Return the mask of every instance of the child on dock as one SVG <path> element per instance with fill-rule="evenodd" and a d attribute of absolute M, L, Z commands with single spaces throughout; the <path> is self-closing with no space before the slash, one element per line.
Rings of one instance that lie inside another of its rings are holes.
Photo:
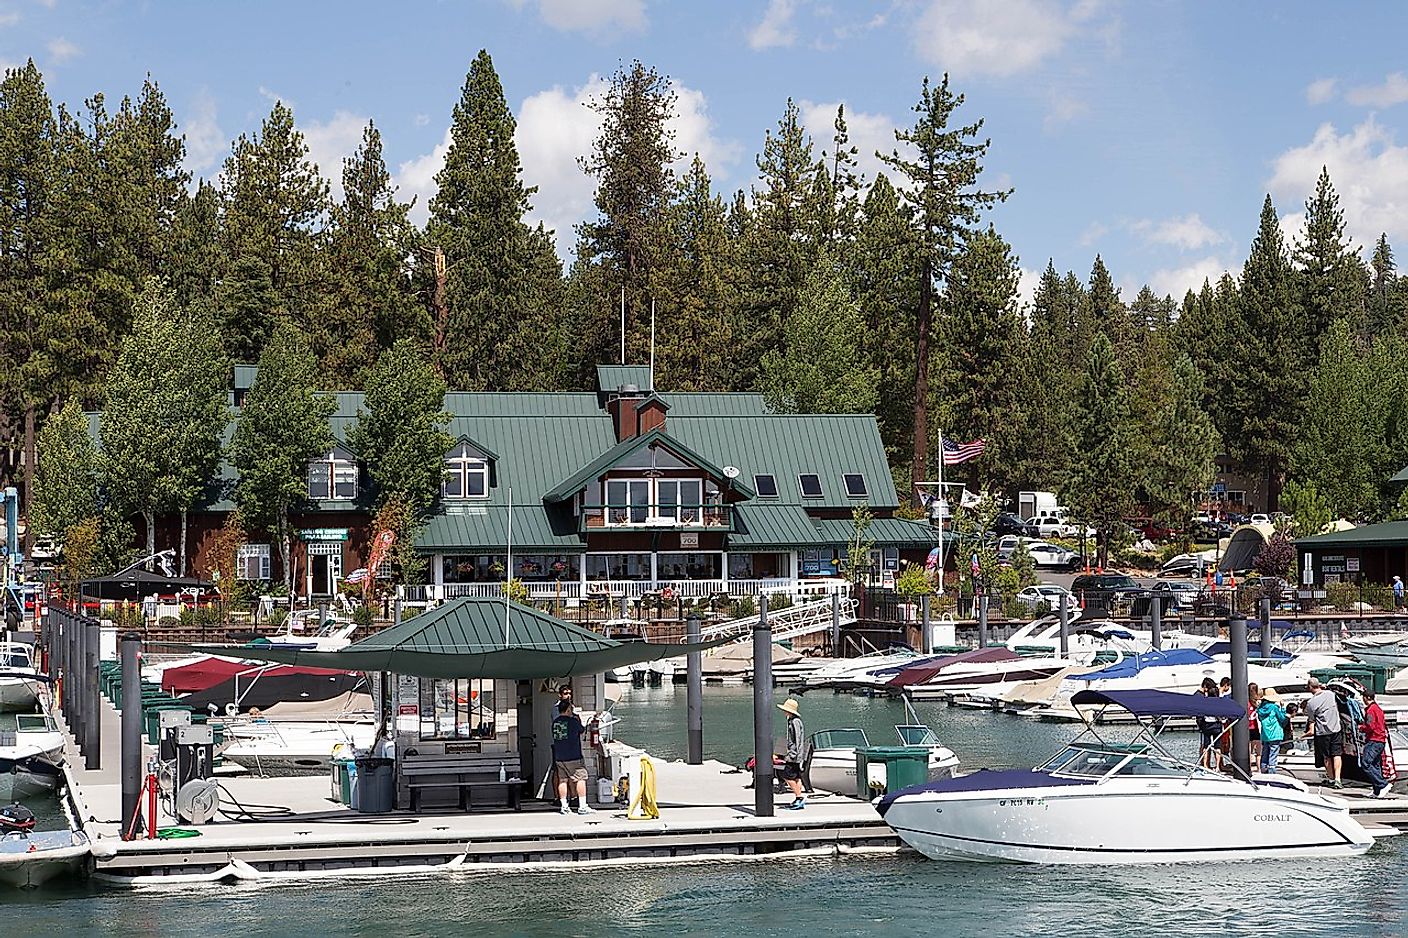
<path fill-rule="evenodd" d="M 797 700 L 789 697 L 783 704 L 778 705 L 778 709 L 787 714 L 785 763 L 782 772 L 783 780 L 794 795 L 794 801 L 786 807 L 792 810 L 802 810 L 805 806 L 805 798 L 803 793 L 802 772 L 805 744 L 805 734 Z"/>

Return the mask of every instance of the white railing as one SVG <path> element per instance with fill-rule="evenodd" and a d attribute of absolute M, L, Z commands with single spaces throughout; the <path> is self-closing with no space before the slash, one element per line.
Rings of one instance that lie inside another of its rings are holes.
<path fill-rule="evenodd" d="M 796 602 L 834 594 L 849 595 L 849 585 L 836 579 L 756 578 L 752 579 L 696 579 L 616 580 L 525 582 L 529 597 L 534 600 L 561 600 L 575 602 L 603 597 L 632 600 L 669 590 L 671 599 L 699 600 L 718 595 L 733 597 L 757 597 L 763 595 L 784 595 Z M 411 605 L 431 604 L 464 597 L 502 598 L 502 582 L 412 585 L 405 587 L 404 600 Z"/>
<path fill-rule="evenodd" d="M 775 642 L 828 630 L 835 624 L 835 613 L 839 611 L 839 625 L 853 624 L 856 620 L 857 601 L 848 597 L 840 597 L 838 609 L 833 610 L 833 600 L 829 597 L 804 602 L 769 613 L 768 621 Z M 703 627 L 701 637 L 705 639 L 732 636 L 741 640 L 749 636 L 759 616 L 755 614 Z"/>

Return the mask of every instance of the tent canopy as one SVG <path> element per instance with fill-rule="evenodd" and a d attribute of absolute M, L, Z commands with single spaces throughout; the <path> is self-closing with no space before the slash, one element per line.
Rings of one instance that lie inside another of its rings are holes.
<path fill-rule="evenodd" d="M 464 598 L 450 602 L 334 652 L 270 646 L 195 646 L 197 650 L 214 654 L 312 667 L 359 671 L 382 671 L 429 678 L 494 678 L 518 680 L 593 674 L 624 666 L 701 651 L 735 640 L 733 636 L 694 644 L 618 642 L 524 605 L 487 598 Z"/>
<path fill-rule="evenodd" d="M 80 588 L 83 595 L 91 598 L 138 601 L 154 594 L 167 596 L 195 590 L 211 591 L 215 588 L 212 583 L 193 578 L 171 576 L 138 568 L 81 581 Z"/>

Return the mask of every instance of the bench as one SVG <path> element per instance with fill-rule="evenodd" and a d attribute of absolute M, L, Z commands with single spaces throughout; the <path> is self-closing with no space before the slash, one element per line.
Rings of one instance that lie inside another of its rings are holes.
<path fill-rule="evenodd" d="M 419 811 L 420 793 L 426 789 L 453 788 L 458 789 L 460 811 L 470 811 L 472 804 L 472 793 L 475 788 L 491 787 L 506 788 L 508 806 L 517 811 L 521 811 L 521 790 L 525 780 L 520 777 L 520 759 L 517 753 L 480 753 L 419 755 L 412 750 L 402 758 L 401 773 L 407 779 L 412 811 Z M 508 778 L 500 782 L 498 773 L 501 763 Z"/>

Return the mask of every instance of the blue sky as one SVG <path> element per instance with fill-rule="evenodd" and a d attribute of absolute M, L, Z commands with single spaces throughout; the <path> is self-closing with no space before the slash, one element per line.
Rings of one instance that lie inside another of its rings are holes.
<path fill-rule="evenodd" d="M 1109 0 L 908 0 L 874 3 L 802 0 L 696 3 L 643 0 L 500 0 L 381 3 L 335 2 L 145 3 L 0 0 L 0 63 L 36 59 L 55 98 L 76 106 L 97 90 L 114 100 L 137 91 L 147 71 L 161 84 L 187 137 L 189 166 L 197 175 L 215 176 L 234 136 L 255 129 L 278 96 L 291 105 L 325 174 L 333 175 L 369 117 L 376 120 L 403 195 L 429 199 L 450 112 L 476 50 L 489 49 L 520 122 L 519 139 L 528 183 L 540 186 L 535 211 L 570 245 L 569 226 L 589 213 L 592 187 L 574 163 L 594 135 L 593 114 L 583 105 L 621 62 L 637 57 L 669 74 L 680 89 L 679 145 L 702 153 L 721 191 L 748 187 L 755 177 L 754 156 L 792 95 L 823 142 L 837 103 L 845 101 L 855 140 L 865 152 L 892 145 L 892 127 L 908 122 L 922 77 L 948 71 L 993 140 L 986 180 L 1017 190 L 992 219 L 1018 252 L 1028 282 L 1049 258 L 1084 275 L 1100 251 L 1130 298 L 1142 281 L 1175 293 L 1241 264 L 1268 190 L 1291 232 L 1322 163 L 1330 166 L 1354 237 L 1368 243 L 1382 230 L 1408 250 L 1408 68 L 1401 56 L 1408 6 L 1388 4 L 1114 2 Z"/>

